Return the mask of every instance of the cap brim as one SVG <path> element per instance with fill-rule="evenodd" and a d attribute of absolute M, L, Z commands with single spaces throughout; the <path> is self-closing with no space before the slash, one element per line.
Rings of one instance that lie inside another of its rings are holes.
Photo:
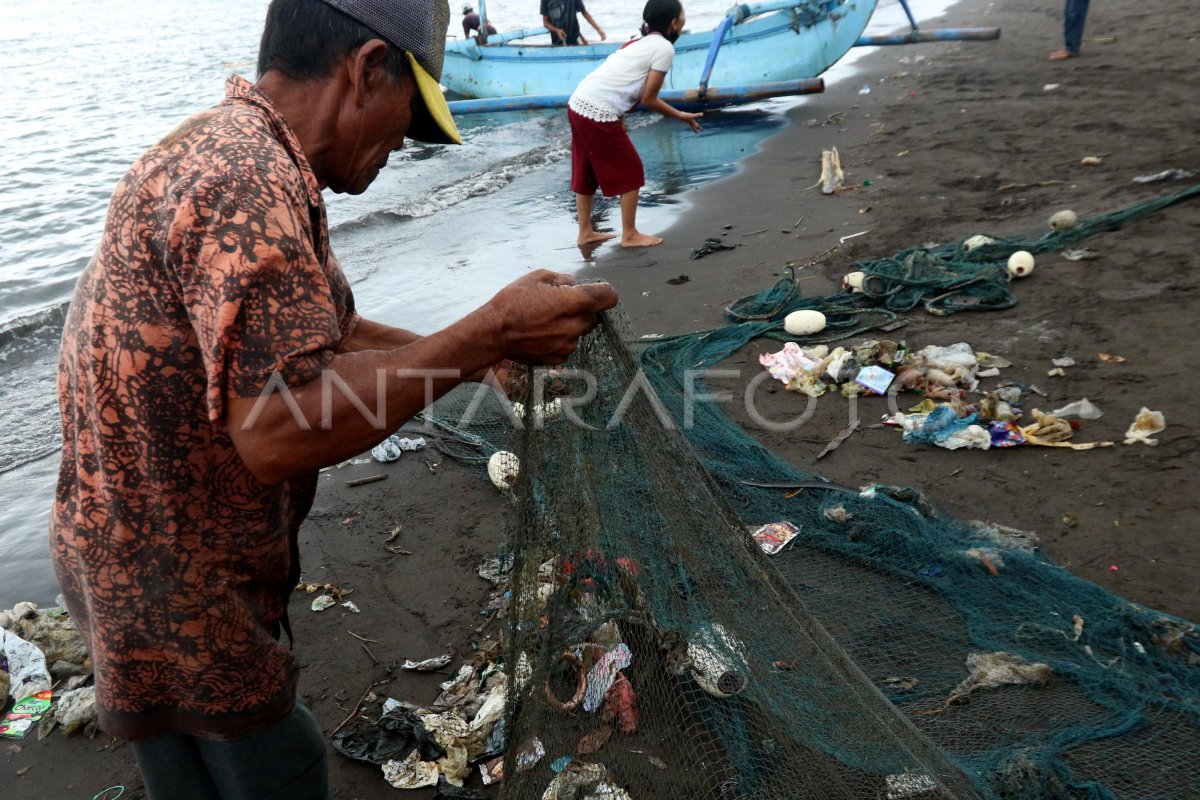
<path fill-rule="evenodd" d="M 407 133 L 408 138 L 418 141 L 436 144 L 462 144 L 462 138 L 455 124 L 439 83 L 425 70 L 411 53 L 405 53 L 413 74 L 423 103 L 414 104 L 414 114 Z"/>

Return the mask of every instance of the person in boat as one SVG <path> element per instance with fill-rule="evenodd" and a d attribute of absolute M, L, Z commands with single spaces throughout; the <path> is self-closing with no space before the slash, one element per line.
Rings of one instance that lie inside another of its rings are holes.
<path fill-rule="evenodd" d="M 183 122 L 133 164 L 112 195 L 99 248 L 78 280 L 63 331 L 58 380 L 62 433 L 61 464 L 49 534 L 53 562 L 67 607 L 94 663 L 98 720 L 105 734 L 130 741 L 150 800 L 329 800 L 325 736 L 297 697 L 298 660 L 291 651 L 287 607 L 300 572 L 298 530 L 313 503 L 319 469 L 368 450 L 462 380 L 482 379 L 504 358 L 531 364 L 562 364 L 617 296 L 607 284 L 580 286 L 569 276 L 539 270 L 515 281 L 465 318 L 426 337 L 362 317 L 331 245 L 322 189 L 356 195 L 366 190 L 406 139 L 436 143 L 461 142 L 439 84 L 450 12 L 447 0 L 271 0 L 262 34 L 255 85 L 236 75 L 227 80 L 225 101 Z"/>
<path fill-rule="evenodd" d="M 1089 0 L 1066 0 L 1064 11 L 1064 48 L 1052 52 L 1049 56 L 1050 60 L 1058 61 L 1076 57 L 1080 54 L 1082 38 L 1089 6 Z"/>
<path fill-rule="evenodd" d="M 482 33 L 480 15 L 469 5 L 463 7 L 463 12 L 462 25 L 464 33 L 464 39 L 468 39 L 472 38 L 472 33 L 478 34 Z M 497 29 L 489 22 L 486 27 L 486 36 L 496 35 Z"/>
<path fill-rule="evenodd" d="M 595 31 L 601 42 L 606 40 L 606 34 L 587 10 L 582 0 L 541 0 L 540 9 L 544 26 L 550 31 L 551 41 L 553 46 L 588 44 L 587 39 L 582 34 L 578 18 L 580 14 Z"/>
<path fill-rule="evenodd" d="M 576 197 L 579 230 L 577 242 L 582 246 L 614 238 L 615 234 L 595 230 L 592 223 L 594 196 L 598 188 L 607 196 L 619 196 L 622 222 L 621 243 L 623 247 L 653 246 L 662 243 L 662 238 L 642 233 L 635 227 L 639 192 L 644 183 L 643 164 L 626 131 L 623 117 L 640 103 L 645 108 L 685 122 L 696 132 L 702 130 L 698 121 L 702 114 L 682 112 L 664 101 L 658 96 L 674 58 L 674 44 L 685 26 L 685 13 L 680 0 L 648 0 L 643 13 L 648 33 L 624 45 L 581 81 L 569 100 L 567 113 L 572 135 L 572 189 Z"/>

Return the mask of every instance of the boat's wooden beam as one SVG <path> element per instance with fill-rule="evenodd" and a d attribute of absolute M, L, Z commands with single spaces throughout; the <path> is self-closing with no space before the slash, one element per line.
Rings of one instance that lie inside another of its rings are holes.
<path fill-rule="evenodd" d="M 682 110 L 705 110 L 723 106 L 743 104 L 774 97 L 804 95 L 824 92 L 824 83 L 821 78 L 775 82 L 739 87 L 710 87 L 703 96 L 699 89 L 677 90 L 667 90 L 660 92 L 660 98 Z M 570 95 L 535 95 L 498 98 L 486 98 L 452 101 L 447 104 L 455 116 L 482 113 L 492 113 L 544 109 L 556 109 L 566 107 Z"/>
<path fill-rule="evenodd" d="M 854 46 L 880 46 L 903 45 L 927 42 L 944 41 L 970 41 L 995 40 L 1000 38 L 1001 29 L 997 27 L 990 28 L 961 28 L 913 30 L 905 33 L 880 35 L 863 35 L 856 41 Z"/>

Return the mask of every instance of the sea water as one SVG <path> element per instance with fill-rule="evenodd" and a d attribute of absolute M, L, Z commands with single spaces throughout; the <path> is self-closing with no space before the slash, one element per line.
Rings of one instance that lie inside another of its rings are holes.
<path fill-rule="evenodd" d="M 133 161 L 183 119 L 220 101 L 226 77 L 235 72 L 251 79 L 266 2 L 259 0 L 159 0 L 155 2 L 62 0 L 52 3 L 0 0 L 0 498 L 0 608 L 24 599 L 49 604 L 57 592 L 49 561 L 47 528 L 60 450 L 55 364 L 62 317 L 76 278 L 98 245 L 112 188 Z M 569 188 L 569 132 L 561 111 L 463 117 L 464 147 L 409 146 L 395 155 L 368 191 L 358 197 L 327 195 L 332 244 L 353 286 L 360 309 L 371 318 L 424 333 L 433 331 L 485 302 L 495 291 L 533 267 L 573 272 L 585 263 L 574 242 L 574 200 Z M 783 113 L 801 100 L 789 98 L 710 115 L 700 136 L 678 122 L 641 114 L 630 118 L 631 135 L 647 166 L 638 225 L 647 232 L 665 229 L 686 204 L 686 191 L 724 176 L 785 122 Z M 588 8 L 612 39 L 625 40 L 640 26 L 641 0 L 608 0 Z M 536 0 L 492 0 L 488 17 L 502 31 L 539 25 Z M 688 1 L 689 30 L 711 28 L 728 7 L 727 0 Z M 873 18 L 871 30 L 886 31 L 904 24 L 898 5 L 888 0 Z M 946 0 L 917 0 L 923 18 L 940 12 Z M 607 226 L 620 227 L 611 202 L 598 205 Z M 458 1 L 452 4 L 451 37 L 461 36 Z M 849 58 L 825 75 L 827 83 L 850 71 Z"/>

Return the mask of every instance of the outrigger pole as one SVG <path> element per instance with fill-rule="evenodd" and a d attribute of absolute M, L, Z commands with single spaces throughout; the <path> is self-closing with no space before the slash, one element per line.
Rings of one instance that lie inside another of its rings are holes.
<path fill-rule="evenodd" d="M 1000 27 L 984 28 L 952 28 L 921 31 L 911 10 L 907 0 L 899 0 L 911 27 L 911 31 L 903 34 L 863 35 L 856 42 L 854 46 L 880 46 L 903 45 L 926 42 L 943 41 L 972 41 L 995 40 L 1000 38 Z"/>
<path fill-rule="evenodd" d="M 820 78 L 772 82 L 749 86 L 709 88 L 702 94 L 699 89 L 677 90 L 666 90 L 659 93 L 661 99 L 682 110 L 704 110 L 726 105 L 735 105 L 774 97 L 804 95 L 824 92 L 824 81 Z M 570 95 L 538 95 L 471 99 L 448 102 L 451 113 L 455 116 L 480 113 L 493 113 L 542 109 L 566 108 Z"/>

